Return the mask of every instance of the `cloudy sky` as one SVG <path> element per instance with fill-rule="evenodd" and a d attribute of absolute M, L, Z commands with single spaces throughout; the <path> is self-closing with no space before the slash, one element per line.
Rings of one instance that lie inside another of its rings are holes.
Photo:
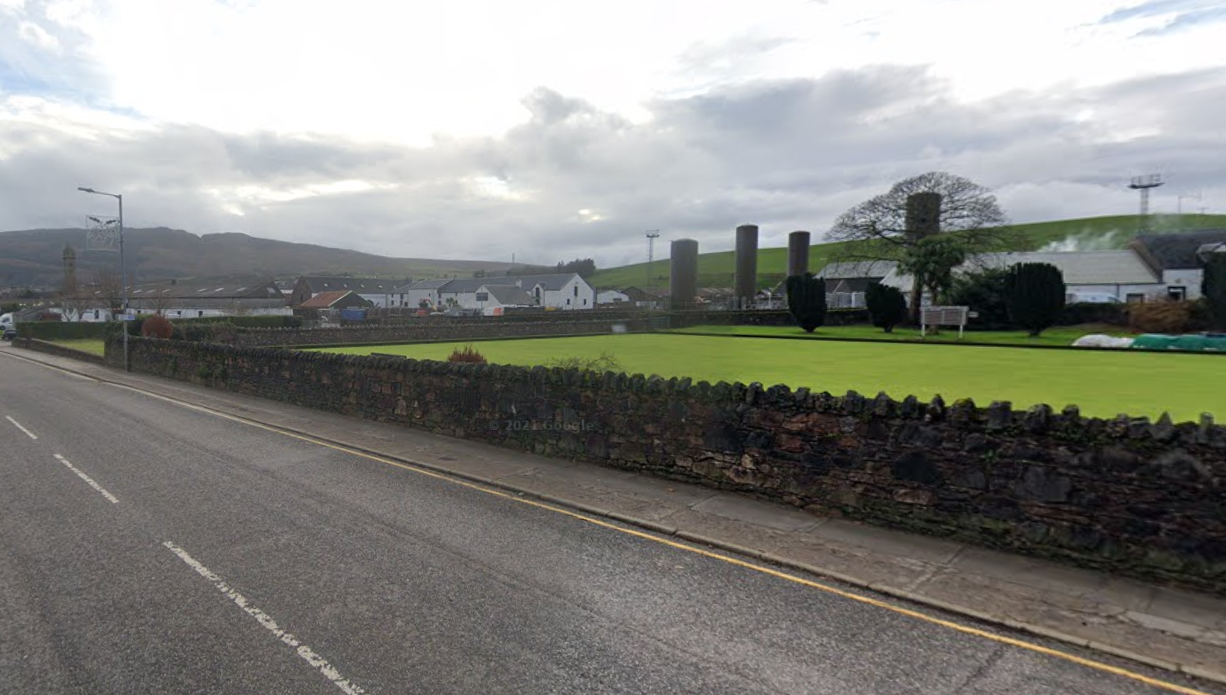
<path fill-rule="evenodd" d="M 1160 172 L 1168 182 L 1152 198 L 1155 211 L 1226 209 L 1226 50 L 1226 5 L 1219 0 L 759 0 L 747 3 L 700 0 L 397 0 L 0 0 L 0 229 L 81 226 L 85 215 L 111 210 L 107 199 L 76 192 L 77 185 L 124 193 L 128 226 L 171 226 L 200 234 L 231 231 L 398 256 L 549 262 L 590 255 L 601 267 L 645 260 L 645 229 L 660 229 L 662 240 L 696 237 L 703 251 L 730 249 L 737 224 L 759 223 L 765 245 L 783 245 L 792 229 L 824 233 L 837 215 L 898 179 L 930 170 L 948 170 L 994 188 L 1014 222 L 1134 212 L 1137 195 L 1125 188 L 1130 176 Z"/>

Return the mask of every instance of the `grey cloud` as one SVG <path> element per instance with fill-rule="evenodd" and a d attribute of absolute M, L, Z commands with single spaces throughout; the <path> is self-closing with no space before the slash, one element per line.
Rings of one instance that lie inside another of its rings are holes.
<path fill-rule="evenodd" d="M 437 138 L 432 146 L 420 148 L 348 142 L 334 137 L 224 134 L 202 128 L 175 126 L 137 135 L 106 133 L 94 139 L 75 136 L 50 124 L 37 126 L 0 120 L 0 143 L 27 143 L 13 155 L 0 148 L 0 229 L 72 226 L 100 204 L 74 191 L 79 184 L 124 191 L 131 225 L 179 227 L 198 233 L 232 231 L 399 256 L 470 258 L 548 263 L 591 255 L 603 266 L 638 261 L 645 256 L 644 229 L 662 229 L 663 239 L 694 237 L 705 251 L 730 249 L 736 224 L 761 224 L 764 244 L 780 244 L 794 228 L 822 234 L 837 215 L 901 178 L 934 169 L 950 170 L 996 188 L 1007 211 L 1018 221 L 1133 212 L 1136 197 L 1123 186 L 1129 176 L 1158 166 L 1172 183 L 1155 197 L 1155 209 L 1173 208 L 1176 190 L 1204 190 L 1210 206 L 1226 200 L 1226 175 L 1216 160 L 1226 141 L 1209 105 L 1226 102 L 1226 69 L 1139 80 L 1073 93 L 1016 93 L 969 106 L 949 99 L 947 85 L 920 68 L 878 66 L 809 80 L 756 81 L 683 99 L 661 99 L 645 104 L 654 117 L 640 124 L 601 110 L 586 101 L 541 88 L 524 97 L 529 118 L 499 138 Z M 247 201 L 243 217 L 227 213 L 206 190 L 251 186 L 287 190 L 344 179 L 363 180 L 384 188 L 284 201 Z M 1158 134 L 1116 142 L 1102 142 L 1100 128 L 1144 127 Z M 505 182 L 512 197 L 484 196 L 471 182 L 485 176 Z M 1095 119 L 1080 123 L 1071 116 L 1089 105 L 1097 109 Z M 584 222 L 582 208 L 605 218 Z"/>

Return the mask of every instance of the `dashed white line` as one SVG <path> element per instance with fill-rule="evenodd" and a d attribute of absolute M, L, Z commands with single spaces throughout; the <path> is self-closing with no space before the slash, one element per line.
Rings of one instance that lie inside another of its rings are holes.
<path fill-rule="evenodd" d="M 360 695 L 366 692 L 345 678 L 321 656 L 299 641 L 295 636 L 279 626 L 272 617 L 250 603 L 247 598 L 229 585 L 224 580 L 171 541 L 164 541 L 164 545 L 199 574 L 211 582 L 221 593 L 229 598 L 240 608 L 253 617 L 283 643 L 294 649 L 297 655 L 317 670 L 347 695 Z"/>
<path fill-rule="evenodd" d="M 39 438 L 29 430 L 23 426 L 10 416 L 6 416 L 6 419 L 33 440 L 37 440 Z"/>
<path fill-rule="evenodd" d="M 114 504 L 118 504 L 119 500 L 82 471 L 75 467 L 65 458 L 58 453 L 53 456 L 75 473 L 89 485 L 101 494 L 105 498 Z"/>

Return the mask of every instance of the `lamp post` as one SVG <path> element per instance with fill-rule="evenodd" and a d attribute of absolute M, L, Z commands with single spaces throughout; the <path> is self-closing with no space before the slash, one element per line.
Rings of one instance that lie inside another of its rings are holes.
<path fill-rule="evenodd" d="M 121 281 L 123 288 L 123 313 L 127 314 L 129 306 L 128 287 L 124 252 L 123 229 L 123 199 L 121 194 L 107 193 L 84 187 L 78 187 L 79 191 L 116 198 L 118 202 L 119 240 L 119 248 L 121 271 Z M 128 328 L 125 321 L 121 321 L 123 338 L 124 364 L 125 371 L 130 371 Z"/>

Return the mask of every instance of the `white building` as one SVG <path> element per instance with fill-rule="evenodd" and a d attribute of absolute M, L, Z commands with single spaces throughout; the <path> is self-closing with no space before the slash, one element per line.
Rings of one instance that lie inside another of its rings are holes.
<path fill-rule="evenodd" d="M 175 280 L 134 286 L 129 293 L 129 307 L 135 312 L 145 314 L 160 313 L 168 318 L 196 318 L 245 315 L 292 315 L 287 298 L 273 282 L 262 279 L 226 279 L 207 283 L 198 282 L 182 283 Z M 110 305 L 119 298 L 104 297 L 96 287 L 82 287 L 76 296 L 64 300 L 64 316 L 67 321 L 95 322 L 112 320 Z"/>
<path fill-rule="evenodd" d="M 303 276 L 298 279 L 292 292 L 290 302 L 292 306 L 298 306 L 322 292 L 353 291 L 376 307 L 385 308 L 399 308 L 404 306 L 400 301 L 398 288 L 410 284 L 407 279 L 397 280 L 341 276 Z"/>
<path fill-rule="evenodd" d="M 625 293 L 619 290 L 610 289 L 597 292 L 596 299 L 597 305 L 630 303 L 630 297 Z"/>
<path fill-rule="evenodd" d="M 488 295 L 494 287 L 514 287 L 519 289 L 531 299 L 531 306 L 560 310 L 590 310 L 595 308 L 596 296 L 595 289 L 576 273 L 453 279 L 446 281 L 422 281 L 408 287 L 404 294 L 411 308 L 424 298 L 439 308 L 484 309 L 489 300 Z M 487 295 L 485 301 L 478 298 L 478 292 Z M 516 294 L 516 301 L 523 300 Z"/>
<path fill-rule="evenodd" d="M 398 306 L 412 309 L 420 307 L 422 300 L 426 302 L 431 309 L 440 308 L 442 301 L 439 290 L 453 280 L 445 278 L 443 279 L 421 280 L 414 283 L 407 284 L 394 289 L 394 301 L 399 302 Z"/>
<path fill-rule="evenodd" d="M 1204 255 L 1209 253 L 1226 252 L 1226 229 L 1207 229 L 1174 233 L 1139 236 L 1129 244 L 1130 250 L 1134 252 L 1159 279 L 1163 287 L 1162 296 L 1174 299 L 1196 299 L 1200 297 L 1203 274 Z"/>

